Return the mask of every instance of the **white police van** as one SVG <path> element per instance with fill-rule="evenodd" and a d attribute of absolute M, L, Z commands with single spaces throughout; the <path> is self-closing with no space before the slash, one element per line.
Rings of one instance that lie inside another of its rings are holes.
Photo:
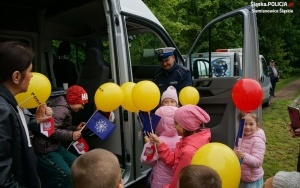
<path fill-rule="evenodd" d="M 211 56 L 209 61 L 209 52 L 203 53 L 195 53 L 191 55 L 192 59 L 192 65 L 193 78 L 206 78 L 210 76 L 215 77 L 229 77 L 242 76 L 243 72 L 243 61 L 242 63 L 243 57 L 242 48 L 238 48 L 234 49 L 218 49 L 214 52 L 210 53 Z M 271 97 L 270 93 L 271 85 L 270 79 L 268 75 L 267 68 L 267 63 L 263 55 L 259 55 L 259 72 L 260 78 L 259 80 L 262 86 L 263 92 L 263 97 L 262 106 L 270 106 L 271 102 Z"/>
<path fill-rule="evenodd" d="M 33 63 L 33 71 L 40 72 L 47 76 L 51 82 L 53 90 L 57 90 L 56 81 L 53 70 L 53 63 L 57 57 L 56 51 L 52 49 L 58 41 L 69 41 L 72 45 L 72 59 L 80 73 L 78 81 L 88 92 L 90 105 L 74 119 L 87 121 L 95 109 L 93 97 L 97 88 L 102 84 L 108 82 L 113 82 L 119 85 L 129 81 L 136 82 L 142 80 L 151 79 L 158 66 L 157 58 L 153 54 L 153 49 L 166 46 L 177 47 L 157 18 L 141 0 L 50 0 L 29 0 L 25 1 L 19 0 L 0 0 L 0 41 L 13 40 L 19 40 L 30 45 L 36 53 L 36 58 Z M 259 50 L 256 17 L 250 5 L 222 15 L 211 21 L 206 25 L 196 39 L 186 58 L 186 63 L 179 50 L 175 51 L 176 62 L 185 66 L 190 70 L 192 66 L 191 54 L 199 52 L 210 52 L 220 48 L 233 48 L 228 46 L 222 46 L 225 39 L 236 42 L 234 48 L 243 47 L 243 63 L 242 76 L 230 77 L 215 77 L 211 75 L 192 79 L 195 86 L 201 95 L 199 105 L 210 114 L 211 120 L 206 126 L 212 129 L 212 141 L 222 142 L 233 148 L 234 141 L 238 128 L 237 116 L 239 111 L 234 105 L 231 96 L 232 87 L 241 77 L 260 79 L 259 68 Z M 135 113 L 130 113 L 121 107 L 114 111 L 116 128 L 111 136 L 105 142 L 94 136 L 86 137 L 91 148 L 100 147 L 111 151 L 118 157 L 121 167 L 124 171 L 123 179 L 126 187 L 146 176 L 150 167 L 140 164 L 140 157 L 143 146 L 143 135 Z M 224 38 L 216 37 L 215 33 L 223 33 L 224 29 L 239 33 L 233 38 L 224 34 Z M 94 44 L 101 41 L 101 46 L 86 49 L 88 39 L 94 39 Z M 228 20 L 232 23 L 233 28 L 228 28 Z M 257 109 L 258 117 L 261 117 L 261 109 Z"/>

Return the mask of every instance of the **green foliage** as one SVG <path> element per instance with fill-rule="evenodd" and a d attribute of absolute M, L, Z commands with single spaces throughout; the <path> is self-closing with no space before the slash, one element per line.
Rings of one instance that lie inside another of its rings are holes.
<path fill-rule="evenodd" d="M 187 53 L 194 42 L 198 34 L 207 23 L 214 18 L 230 11 L 250 4 L 250 0 L 223 1 L 219 0 L 171 0 L 167 1 L 159 0 L 144 0 L 144 1 L 159 19 L 183 54 Z M 260 43 L 260 54 L 264 55 L 267 61 L 274 59 L 279 67 L 283 77 L 288 77 L 291 75 L 294 68 L 300 68 L 300 52 L 299 42 L 300 44 L 300 1 L 290 1 L 294 3 L 294 7 L 290 7 L 294 12 L 289 14 L 269 13 L 258 13 L 257 18 L 259 31 L 258 31 Z M 240 42 L 234 43 L 242 36 L 235 36 L 235 34 L 239 32 L 234 32 L 224 27 L 219 34 L 220 40 L 226 36 L 226 38 L 231 39 L 224 42 L 224 46 L 229 47 L 237 47 Z M 279 9 L 280 7 L 257 7 L 257 9 Z M 258 2 L 271 2 L 266 0 L 262 0 Z M 282 2 L 282 0 L 274 0 L 273 2 Z M 233 23 L 228 22 L 228 26 Z M 284 7 L 282 8 L 286 9 L 289 7 Z"/>

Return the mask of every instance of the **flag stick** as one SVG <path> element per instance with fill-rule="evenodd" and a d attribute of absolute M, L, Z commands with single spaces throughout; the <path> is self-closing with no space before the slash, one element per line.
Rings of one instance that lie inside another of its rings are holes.
<path fill-rule="evenodd" d="M 82 131 L 86 126 L 91 119 L 98 110 L 96 110 L 90 117 L 88 120 L 80 130 L 79 130 L 81 134 Z M 67 150 L 70 148 L 75 141 L 72 141 L 68 147 Z"/>

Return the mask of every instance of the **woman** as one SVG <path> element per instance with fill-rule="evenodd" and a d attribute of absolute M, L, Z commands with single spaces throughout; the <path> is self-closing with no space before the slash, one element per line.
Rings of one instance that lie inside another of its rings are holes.
<path fill-rule="evenodd" d="M 27 91 L 32 74 L 32 61 L 34 57 L 34 54 L 32 50 L 26 46 L 18 42 L 5 42 L 0 44 L 0 125 L 0 187 L 27 187 L 38 188 L 40 187 L 40 183 L 36 167 L 36 159 L 34 151 L 32 147 L 26 122 L 25 117 L 22 110 L 19 108 L 14 96 L 20 93 Z M 36 124 L 46 120 L 52 116 L 50 115 L 46 115 L 47 106 L 45 104 L 37 109 L 36 118 Z"/>

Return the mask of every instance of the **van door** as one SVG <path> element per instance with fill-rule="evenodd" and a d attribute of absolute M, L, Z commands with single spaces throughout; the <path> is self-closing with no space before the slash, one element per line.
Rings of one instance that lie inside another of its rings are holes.
<path fill-rule="evenodd" d="M 231 95 L 233 86 L 241 77 L 252 78 L 258 81 L 259 77 L 258 42 L 257 33 L 256 16 L 252 11 L 252 6 L 247 6 L 221 16 L 213 20 L 206 25 L 198 36 L 187 56 L 187 65 L 189 69 L 193 68 L 192 55 L 198 52 L 208 52 L 208 62 L 212 61 L 212 53 L 218 49 L 238 48 L 243 47 L 243 61 L 242 76 L 226 77 L 219 78 L 209 74 L 209 78 L 195 78 L 193 81 L 194 87 L 196 87 L 200 95 L 200 102 L 197 104 L 209 113 L 211 117 L 211 121 L 206 126 L 212 129 L 212 142 L 221 142 L 233 148 L 235 138 L 238 128 L 238 115 L 239 111 L 233 103 Z M 258 109 L 259 118 L 262 110 Z M 218 34 L 222 31 L 222 35 Z M 229 24 L 233 27 L 228 27 Z M 212 72 L 211 67 L 209 72 Z"/>
<path fill-rule="evenodd" d="M 263 103 L 262 101 L 263 106 L 270 106 L 271 102 L 270 88 L 273 86 L 271 86 L 270 77 L 268 75 L 267 67 L 267 63 L 264 57 L 265 56 L 259 55 L 260 71 L 260 80 L 262 85 L 263 91 Z"/>

